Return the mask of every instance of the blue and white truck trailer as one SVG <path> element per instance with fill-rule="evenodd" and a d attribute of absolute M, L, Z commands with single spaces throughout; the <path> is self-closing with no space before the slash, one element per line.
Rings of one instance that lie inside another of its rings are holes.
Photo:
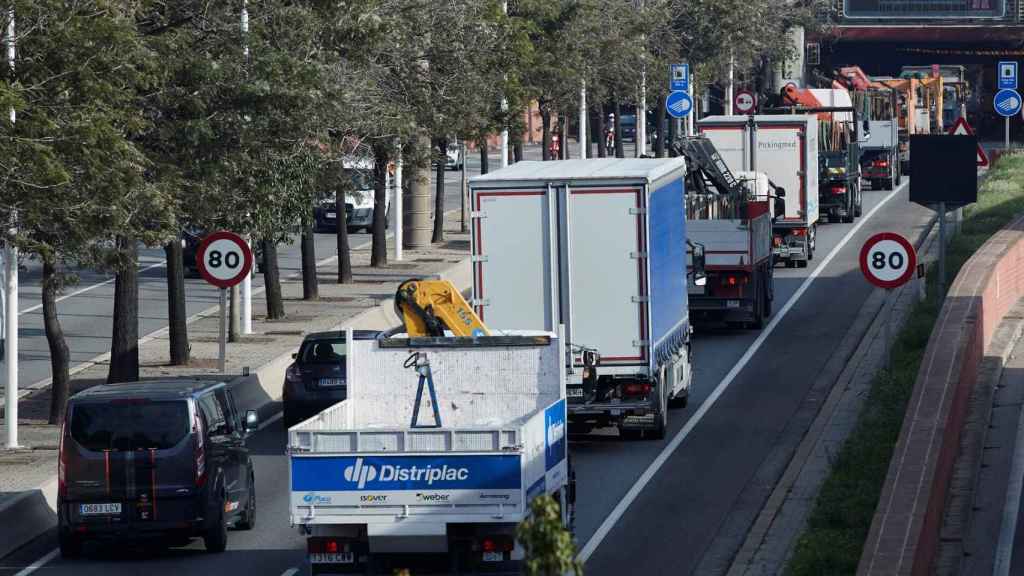
<path fill-rule="evenodd" d="M 687 299 L 687 241 L 683 158 L 659 159 L 597 159 L 550 162 L 526 161 L 470 180 L 472 211 L 473 306 L 478 315 L 490 325 L 519 329 L 552 330 L 563 324 L 571 351 L 567 388 L 569 419 L 574 431 L 585 432 L 597 427 L 616 426 L 623 436 L 665 436 L 669 405 L 685 405 L 692 380 L 689 313 Z"/>
<path fill-rule="evenodd" d="M 446 573 L 516 570 L 524 555 L 515 539 L 515 527 L 527 514 L 532 498 L 548 493 L 561 503 L 564 524 L 571 529 L 574 495 L 567 455 L 564 342 L 554 333 L 536 331 L 474 338 L 393 337 L 369 340 L 346 339 L 347 399 L 288 430 L 290 522 L 307 536 L 308 557 L 313 574 L 344 573 L 391 573 L 389 568 L 406 567 L 410 556 L 444 562 Z M 422 388 L 425 365 L 433 393 L 427 396 Z"/>

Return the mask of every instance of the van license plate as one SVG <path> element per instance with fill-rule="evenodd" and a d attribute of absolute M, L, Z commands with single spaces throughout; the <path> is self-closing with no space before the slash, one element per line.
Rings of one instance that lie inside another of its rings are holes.
<path fill-rule="evenodd" d="M 342 553 L 315 553 L 309 555 L 309 560 L 311 564 L 354 564 L 355 560 L 353 552 L 344 552 Z"/>
<path fill-rule="evenodd" d="M 101 503 L 97 504 L 80 504 L 80 515 L 109 515 L 120 514 L 122 510 L 120 503 Z"/>
<path fill-rule="evenodd" d="M 488 552 L 484 551 L 483 554 L 483 562 L 500 562 L 504 561 L 504 556 L 502 552 Z"/>

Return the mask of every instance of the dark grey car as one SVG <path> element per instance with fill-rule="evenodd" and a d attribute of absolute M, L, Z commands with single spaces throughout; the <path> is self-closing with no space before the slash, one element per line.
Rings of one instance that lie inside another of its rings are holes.
<path fill-rule="evenodd" d="M 286 370 L 282 396 L 283 416 L 286 429 L 345 399 L 347 395 L 346 366 L 345 362 L 346 350 L 346 336 L 344 331 L 331 331 L 308 334 L 304 339 L 297 353 L 292 356 L 296 360 Z M 376 339 L 381 332 L 370 330 L 354 330 L 354 338 L 358 340 Z"/>
<path fill-rule="evenodd" d="M 202 537 L 209 552 L 222 552 L 226 546 L 228 525 L 250 530 L 255 522 L 256 507 L 253 464 L 245 440 L 257 424 L 256 411 L 248 411 L 243 420 L 224 382 L 193 380 L 169 380 L 95 386 L 72 397 L 68 402 L 66 420 L 61 433 L 58 468 L 58 535 L 62 557 L 78 556 L 86 540 L 120 540 L 157 539 L 183 544 L 193 537 Z"/>

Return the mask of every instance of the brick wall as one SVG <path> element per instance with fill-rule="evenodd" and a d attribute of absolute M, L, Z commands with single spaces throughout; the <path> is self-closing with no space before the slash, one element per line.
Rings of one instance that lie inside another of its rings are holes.
<path fill-rule="evenodd" d="M 858 575 L 929 575 L 937 548 L 944 507 L 971 391 L 977 378 L 978 367 L 1001 320 L 1024 292 L 1024 219 L 1023 215 L 992 237 L 962 268 L 951 287 L 926 348 L 880 499 L 858 568 Z"/>

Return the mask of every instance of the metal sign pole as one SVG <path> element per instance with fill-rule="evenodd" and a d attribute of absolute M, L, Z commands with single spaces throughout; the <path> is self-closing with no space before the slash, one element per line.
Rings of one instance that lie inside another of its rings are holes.
<path fill-rule="evenodd" d="M 7 433 L 7 448 L 18 448 L 18 365 L 19 357 L 18 326 L 19 322 L 18 283 L 18 251 L 10 240 L 5 244 L 6 320 L 5 324 L 6 334 L 6 371 L 7 379 L 5 392 L 6 396 L 5 414 Z M 16 57 L 14 12 L 12 8 L 9 12 L 9 20 L 6 37 L 8 65 L 13 71 Z M 9 110 L 11 124 L 16 122 L 16 112 L 13 106 Z M 12 217 L 12 225 L 16 223 L 16 212 Z"/>
<path fill-rule="evenodd" d="M 223 374 L 226 370 L 226 355 L 227 333 L 227 290 L 222 287 L 219 291 L 219 327 L 218 336 L 219 346 L 218 371 Z"/>
<path fill-rule="evenodd" d="M 1008 151 L 1010 148 L 1010 117 L 1006 116 L 1005 118 L 1005 142 L 1004 149 Z"/>
<path fill-rule="evenodd" d="M 939 216 L 939 245 L 938 268 L 938 294 L 940 299 L 944 299 L 945 295 L 946 273 L 945 267 L 946 249 L 946 207 L 945 202 L 939 202 L 938 206 Z"/>
<path fill-rule="evenodd" d="M 890 324 L 892 319 L 891 314 L 891 307 L 889 317 L 884 323 L 884 334 L 885 362 L 887 374 L 892 375 L 891 343 L 890 338 Z M 886 301 L 890 299 L 892 293 L 892 289 L 886 289 Z"/>

